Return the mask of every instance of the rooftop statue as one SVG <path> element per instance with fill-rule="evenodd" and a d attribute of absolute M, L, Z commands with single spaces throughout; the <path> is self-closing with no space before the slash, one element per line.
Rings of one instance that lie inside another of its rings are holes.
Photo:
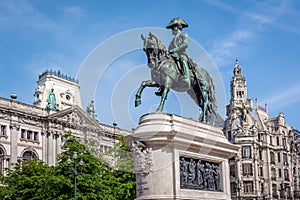
<path fill-rule="evenodd" d="M 97 118 L 94 105 L 94 101 L 92 100 L 88 105 L 86 109 L 86 113 L 92 118 L 95 119 Z"/>
<path fill-rule="evenodd" d="M 201 109 L 202 113 L 201 121 L 205 123 L 209 121 L 207 117 L 213 115 L 217 116 L 216 110 L 217 108 L 215 96 L 215 90 L 213 80 L 209 74 L 204 68 L 200 67 L 187 55 L 186 50 L 188 46 L 188 35 L 181 30 L 189 26 L 182 18 L 173 18 L 166 28 L 172 30 L 174 37 L 169 46 L 168 51 L 166 48 L 158 37 L 151 33 L 146 36 L 141 36 L 144 43 L 144 50 L 148 59 L 148 66 L 151 70 L 151 80 L 143 81 L 140 86 L 136 94 L 135 105 L 137 108 L 141 103 L 141 96 L 142 92 L 145 87 L 158 87 L 159 89 L 155 94 L 162 97 L 156 112 L 163 112 L 164 104 L 170 89 L 181 92 L 187 92 Z"/>
<path fill-rule="evenodd" d="M 56 98 L 54 93 L 54 89 L 51 89 L 49 94 L 47 100 L 46 110 L 59 111 L 59 107 L 57 103 L 56 102 Z"/>

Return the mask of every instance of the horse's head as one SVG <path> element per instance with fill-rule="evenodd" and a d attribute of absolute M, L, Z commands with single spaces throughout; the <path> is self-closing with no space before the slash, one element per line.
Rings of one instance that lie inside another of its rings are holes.
<path fill-rule="evenodd" d="M 145 52 L 147 56 L 148 60 L 148 66 L 151 68 L 155 67 L 160 60 L 161 60 L 163 55 L 165 55 L 166 49 L 165 47 L 159 39 L 159 38 L 150 32 L 148 35 L 149 36 L 143 37 L 145 36 L 141 35 L 142 40 L 144 41 L 144 45 L 143 49 Z"/>

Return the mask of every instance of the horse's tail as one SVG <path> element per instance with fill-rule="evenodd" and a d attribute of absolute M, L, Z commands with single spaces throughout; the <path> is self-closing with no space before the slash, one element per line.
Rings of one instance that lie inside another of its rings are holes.
<path fill-rule="evenodd" d="M 196 78 L 198 79 L 197 82 L 199 88 L 201 93 L 201 90 L 206 90 L 206 91 L 208 94 L 208 109 L 209 113 L 214 114 L 217 118 L 217 104 L 215 94 L 215 89 L 214 82 L 207 70 L 199 66 L 196 68 L 197 64 L 196 66 L 194 62 L 194 70 L 197 69 Z M 204 85 L 204 87 L 201 87 L 201 81 Z M 200 105 L 199 105 L 200 107 L 202 106 Z M 201 103 L 203 103 L 202 101 Z"/>
<path fill-rule="evenodd" d="M 217 104 L 215 94 L 215 88 L 214 83 L 212 78 L 208 73 L 207 71 L 207 76 L 206 76 L 208 80 L 207 82 L 209 83 L 208 100 L 209 100 L 208 107 L 209 112 L 213 114 L 217 117 L 218 116 L 217 113 Z"/>

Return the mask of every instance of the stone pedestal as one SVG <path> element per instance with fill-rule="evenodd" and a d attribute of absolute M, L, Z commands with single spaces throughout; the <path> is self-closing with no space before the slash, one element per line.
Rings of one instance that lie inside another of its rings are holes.
<path fill-rule="evenodd" d="M 158 200 L 162 199 L 169 200 L 177 199 L 184 200 L 193 199 L 220 200 L 218 199 L 226 200 L 230 199 L 230 187 L 228 159 L 236 155 L 239 147 L 228 142 L 220 129 L 212 126 L 174 115 L 161 113 L 150 113 L 141 117 L 138 127 L 135 129 L 133 134 L 125 137 L 126 144 L 132 149 L 137 179 L 137 200 Z"/>

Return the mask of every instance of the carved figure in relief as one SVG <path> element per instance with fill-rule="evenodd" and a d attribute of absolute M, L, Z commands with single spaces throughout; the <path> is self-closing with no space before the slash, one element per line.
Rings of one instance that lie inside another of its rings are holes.
<path fill-rule="evenodd" d="M 203 180 L 204 168 L 204 164 L 201 163 L 201 160 L 199 160 L 197 164 L 197 183 L 199 186 L 203 186 Z"/>
<path fill-rule="evenodd" d="M 209 190 L 215 190 L 214 174 L 214 172 L 212 168 L 212 165 L 208 163 L 206 163 L 206 172 L 207 188 Z"/>
<path fill-rule="evenodd" d="M 187 183 L 188 181 L 188 162 L 186 162 L 184 158 L 181 158 L 180 163 L 180 167 L 181 177 L 182 185 Z"/>
<path fill-rule="evenodd" d="M 196 164 L 195 160 L 191 159 L 190 158 L 189 167 L 189 183 L 192 183 L 190 184 L 194 183 L 196 175 Z"/>
<path fill-rule="evenodd" d="M 215 165 L 213 166 L 214 170 L 214 176 L 215 180 L 216 190 L 219 191 L 221 190 L 221 183 L 220 174 L 221 176 L 220 171 L 220 167 Z"/>

